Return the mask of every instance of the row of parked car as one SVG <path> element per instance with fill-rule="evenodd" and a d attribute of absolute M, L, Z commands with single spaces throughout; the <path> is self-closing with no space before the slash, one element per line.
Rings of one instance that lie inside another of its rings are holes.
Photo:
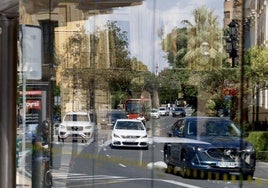
<path fill-rule="evenodd" d="M 184 107 L 173 107 L 171 108 L 161 107 L 158 109 L 153 108 L 151 111 L 151 117 L 154 118 L 158 119 L 159 118 L 162 116 L 167 116 L 171 115 L 173 117 L 185 117 L 187 114 L 186 108 Z"/>

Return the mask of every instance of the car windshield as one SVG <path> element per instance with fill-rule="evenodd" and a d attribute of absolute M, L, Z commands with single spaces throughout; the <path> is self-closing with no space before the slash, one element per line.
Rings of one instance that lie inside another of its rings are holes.
<path fill-rule="evenodd" d="M 183 108 L 177 107 L 179 108 L 174 108 L 175 111 L 183 111 L 185 109 Z"/>
<path fill-rule="evenodd" d="M 108 118 L 115 119 L 122 119 L 126 118 L 126 117 L 125 113 L 121 112 L 123 113 L 110 113 L 106 116 L 108 116 Z"/>
<path fill-rule="evenodd" d="M 189 136 L 222 136 L 239 137 L 241 133 L 239 129 L 236 127 L 234 123 L 230 121 L 210 120 L 201 120 L 199 121 L 190 121 L 185 124 L 187 124 L 186 129 L 186 135 Z"/>
<path fill-rule="evenodd" d="M 144 130 L 144 127 L 141 122 L 137 122 L 125 121 L 118 121 L 116 124 L 115 129 L 130 130 Z"/>

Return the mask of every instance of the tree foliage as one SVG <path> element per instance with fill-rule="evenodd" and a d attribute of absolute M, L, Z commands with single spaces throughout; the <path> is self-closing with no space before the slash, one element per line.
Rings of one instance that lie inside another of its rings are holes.
<path fill-rule="evenodd" d="M 172 33 L 167 34 L 166 38 L 162 41 L 162 47 L 167 54 L 166 59 L 167 57 L 168 62 L 172 67 L 179 68 L 184 68 L 185 66 L 183 62 L 183 58 L 187 51 L 187 29 L 185 28 L 175 28 L 170 32 Z"/>
<path fill-rule="evenodd" d="M 198 8 L 193 11 L 194 23 L 189 22 L 191 21 L 186 20 L 182 21 L 187 25 L 187 34 L 188 38 L 187 43 L 187 52 L 183 59 L 186 64 L 188 68 L 195 70 L 213 70 L 221 68 L 222 60 L 223 55 L 224 57 L 222 41 L 221 35 L 222 37 L 222 30 L 219 28 L 218 17 L 214 15 L 213 10 L 208 10 L 205 6 L 201 6 L 203 7 Z"/>
<path fill-rule="evenodd" d="M 138 61 L 135 57 L 131 58 L 128 49 L 128 45 L 127 32 L 121 30 L 121 28 L 116 25 L 116 22 L 107 22 L 107 27 L 109 42 L 109 56 L 110 62 L 109 79 L 107 80 L 109 83 L 109 87 L 114 100 L 112 101 L 114 107 L 120 103 L 125 99 L 129 97 L 140 97 L 142 89 L 148 88 L 150 91 L 150 88 L 146 86 L 150 85 L 148 81 L 154 79 L 147 79 L 151 77 L 151 76 L 146 65 L 145 65 L 140 61 Z"/>
<path fill-rule="evenodd" d="M 267 81 L 268 73 L 268 47 L 264 47 L 255 46 L 248 50 L 247 54 L 246 55 L 246 77 L 249 78 L 250 78 L 253 83 L 263 84 Z"/>
<path fill-rule="evenodd" d="M 166 57 L 173 69 L 169 71 L 177 77 L 177 81 L 180 82 L 180 89 L 176 90 L 177 94 L 181 92 L 185 100 L 190 101 L 195 104 L 197 100 L 204 101 L 204 106 L 211 109 L 212 108 L 216 109 L 222 107 L 224 102 L 223 101 L 222 91 L 224 87 L 229 87 L 230 82 L 235 88 L 239 82 L 238 71 L 229 69 L 223 66 L 226 59 L 226 53 L 223 49 L 222 36 L 223 30 L 219 27 L 218 17 L 214 15 L 213 10 L 209 10 L 204 6 L 203 6 L 193 10 L 194 21 L 185 20 L 181 21 L 187 26 L 183 28 L 174 28 L 162 42 L 164 51 L 168 54 Z M 167 83 L 167 85 L 172 85 L 171 81 L 167 81 L 171 76 L 165 71 L 161 76 L 162 82 Z M 169 77 L 165 76 L 162 75 L 169 75 Z"/>

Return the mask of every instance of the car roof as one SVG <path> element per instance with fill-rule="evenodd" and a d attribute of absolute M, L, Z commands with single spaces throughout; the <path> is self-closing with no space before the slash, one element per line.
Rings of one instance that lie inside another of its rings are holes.
<path fill-rule="evenodd" d="M 180 118 L 178 119 L 190 120 L 188 121 L 193 120 L 201 120 L 199 121 L 206 120 L 220 120 L 227 121 L 231 121 L 231 120 L 225 117 L 216 117 L 212 116 L 214 117 L 208 116 L 185 116 L 187 117 Z"/>
<path fill-rule="evenodd" d="M 143 122 L 141 120 L 135 119 L 119 119 L 116 121 L 123 121 L 136 122 Z"/>

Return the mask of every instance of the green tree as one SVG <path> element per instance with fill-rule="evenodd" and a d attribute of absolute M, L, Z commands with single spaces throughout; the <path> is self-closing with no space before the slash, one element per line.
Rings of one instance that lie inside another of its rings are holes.
<path fill-rule="evenodd" d="M 144 85 L 148 82 L 145 80 L 148 76 L 148 68 L 143 63 L 139 61 L 134 57 L 130 59 L 130 53 L 128 50 L 128 44 L 127 33 L 126 31 L 122 31 L 120 27 L 118 27 L 116 22 L 108 22 L 107 24 L 109 43 L 109 57 L 110 61 L 109 76 L 107 81 L 109 82 L 109 86 L 112 96 L 112 101 L 113 107 L 115 107 L 123 102 L 124 99 L 131 97 L 140 97 L 142 91 L 140 90 L 146 88 Z"/>
<path fill-rule="evenodd" d="M 226 83 L 238 83 L 238 75 L 236 71 L 222 70 L 224 62 L 226 59 L 226 53 L 223 49 L 222 38 L 222 30 L 219 26 L 218 17 L 214 15 L 213 10 L 209 10 L 204 6 L 193 10 L 194 22 L 191 22 L 187 20 L 183 20 L 182 23 L 186 24 L 186 28 L 176 28 L 171 31 L 163 41 L 163 48 L 167 53 L 167 60 L 172 66 L 181 84 L 181 91 L 185 100 L 190 101 L 195 105 L 198 100 L 203 101 L 204 105 L 200 105 L 210 108 L 214 112 L 223 105 L 222 90 Z"/>
<path fill-rule="evenodd" d="M 267 81 L 268 73 L 268 47 L 263 47 L 255 46 L 248 50 L 248 51 L 246 55 L 246 77 L 251 79 L 252 85 L 261 84 L 261 85 L 265 85 Z"/>
<path fill-rule="evenodd" d="M 256 112 L 255 111 L 256 116 L 252 117 L 254 118 L 254 123 L 256 123 L 256 127 L 258 127 L 259 123 L 259 115 L 261 108 L 261 107 L 258 103 L 259 103 L 259 99 L 258 98 L 260 94 L 260 92 L 266 89 L 267 89 L 268 67 L 268 47 L 264 47 L 256 46 L 253 47 L 247 51 L 246 55 L 245 72 L 245 79 L 246 77 L 249 84 L 248 91 L 247 89 L 246 94 L 251 94 L 255 97 L 256 95 L 257 101 L 256 99 L 257 104 L 256 104 L 255 108 Z"/>
<path fill-rule="evenodd" d="M 162 41 L 162 46 L 163 50 L 167 53 L 166 59 L 167 57 L 168 62 L 172 67 L 177 68 L 184 68 L 185 66 L 183 62 L 183 58 L 187 52 L 187 29 L 185 28 L 175 28 L 170 32 L 172 33 L 167 34 L 166 38 Z"/>
<path fill-rule="evenodd" d="M 222 62 L 225 52 L 223 52 L 222 37 L 222 29 L 220 29 L 217 16 L 215 16 L 213 10 L 208 10 L 205 6 L 201 6 L 203 7 L 198 8 L 193 11 L 194 23 L 189 22 L 191 21 L 186 20 L 182 21 L 187 25 L 187 34 L 188 38 L 187 43 L 187 52 L 184 57 L 184 61 L 187 65 L 187 67 L 193 70 L 213 70 L 221 68 Z"/>
<path fill-rule="evenodd" d="M 132 79 L 133 79 L 131 58 L 129 56 L 127 35 L 126 31 L 122 31 L 120 27 L 118 27 L 116 21 L 111 21 L 113 22 L 108 21 L 106 25 L 106 30 L 101 31 L 104 35 L 108 32 L 108 40 L 106 46 L 108 46 L 108 54 L 107 54 L 109 61 L 109 65 L 108 70 L 103 69 L 101 74 L 102 78 L 105 74 L 107 76 L 106 80 L 108 83 L 112 98 L 112 108 L 116 108 L 120 104 L 121 104 L 123 100 L 131 95 L 129 88 Z"/>

